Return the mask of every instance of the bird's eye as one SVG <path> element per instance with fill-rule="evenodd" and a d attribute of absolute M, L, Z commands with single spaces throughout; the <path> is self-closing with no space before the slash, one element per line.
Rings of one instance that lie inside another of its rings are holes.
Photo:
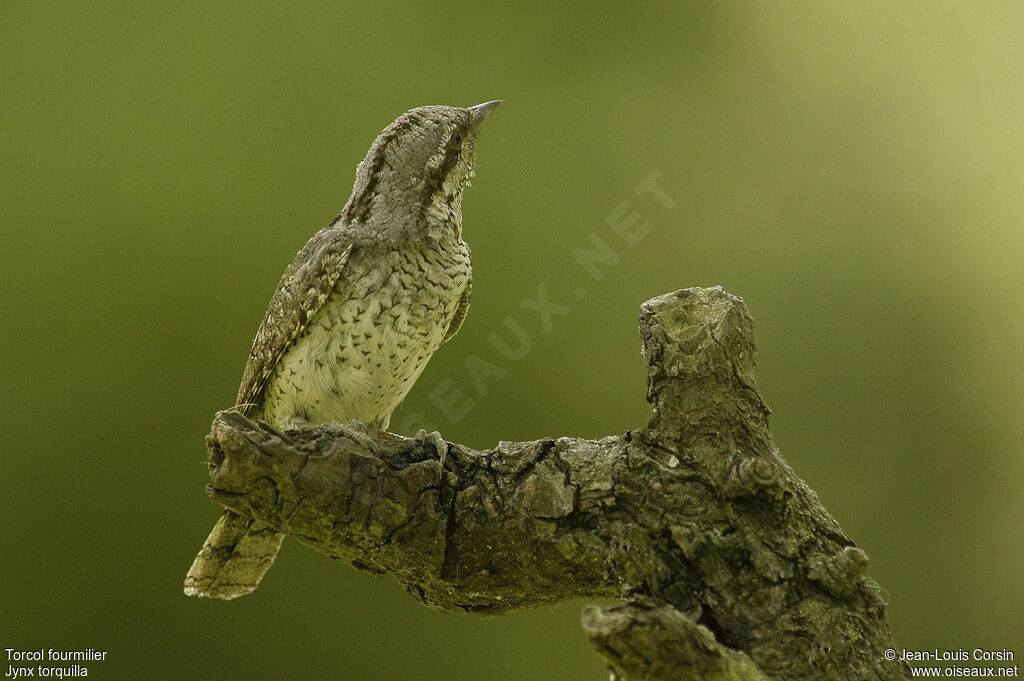
<path fill-rule="evenodd" d="M 458 134 L 455 136 L 455 140 L 457 144 L 461 144 L 463 140 L 462 134 Z"/>

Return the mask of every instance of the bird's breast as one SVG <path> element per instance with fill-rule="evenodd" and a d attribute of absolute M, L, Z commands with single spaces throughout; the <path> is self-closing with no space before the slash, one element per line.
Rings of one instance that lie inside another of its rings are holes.
<path fill-rule="evenodd" d="M 412 247 L 396 249 L 372 257 L 354 252 L 331 294 L 280 360 L 266 386 L 263 418 L 284 428 L 335 421 L 361 420 L 373 429 L 386 429 L 393 411 L 401 403 L 435 351 L 441 344 L 471 276 L 469 249 L 461 241 L 446 247 Z"/>

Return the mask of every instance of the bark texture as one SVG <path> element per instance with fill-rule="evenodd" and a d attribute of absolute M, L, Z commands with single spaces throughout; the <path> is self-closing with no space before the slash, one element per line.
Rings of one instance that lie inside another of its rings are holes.
<path fill-rule="evenodd" d="M 627 681 L 681 679 L 909 679 L 906 665 L 885 659 L 884 651 L 894 646 L 877 585 L 865 576 L 869 561 L 782 458 L 768 430 L 768 410 L 755 387 L 753 321 L 742 300 L 718 288 L 681 290 L 650 300 L 641 307 L 640 326 L 652 414 L 646 427 L 594 441 L 568 437 L 504 443 L 484 452 L 450 444 L 443 469 L 434 447 L 406 439 L 379 440 L 374 452 L 329 426 L 285 433 L 231 411 L 217 413 L 209 440 L 212 499 L 229 509 L 268 524 L 319 551 L 363 570 L 391 574 L 419 601 L 441 611 L 492 615 L 578 597 L 620 597 L 625 603 L 614 608 L 587 607 L 581 620 L 585 631 L 616 677 Z"/>

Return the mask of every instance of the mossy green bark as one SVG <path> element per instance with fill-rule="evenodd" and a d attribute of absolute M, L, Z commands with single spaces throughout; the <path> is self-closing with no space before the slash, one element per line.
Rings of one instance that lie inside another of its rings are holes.
<path fill-rule="evenodd" d="M 212 498 L 238 513 L 258 518 L 323 553 L 368 571 L 393 575 L 416 599 L 437 610 L 491 615 L 579 597 L 616 597 L 626 602 L 615 609 L 587 608 L 583 627 L 616 675 L 623 679 L 908 679 L 906 665 L 885 660 L 884 649 L 894 647 L 877 586 L 866 577 L 867 559 L 780 456 L 768 428 L 768 409 L 757 391 L 753 373 L 756 357 L 752 320 L 742 301 L 719 288 L 682 290 L 644 303 L 640 321 L 652 413 L 646 427 L 596 441 L 565 437 L 502 444 L 483 452 L 452 444 L 443 469 L 434 448 L 409 439 L 380 440 L 374 453 L 330 427 L 282 433 L 230 411 L 217 414 L 210 437 Z"/>

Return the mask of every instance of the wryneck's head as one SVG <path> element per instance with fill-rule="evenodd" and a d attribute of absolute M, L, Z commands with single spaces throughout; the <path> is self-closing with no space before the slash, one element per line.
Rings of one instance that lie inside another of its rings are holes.
<path fill-rule="evenodd" d="M 461 237 L 461 207 L 463 191 L 473 174 L 474 145 L 481 124 L 501 101 L 497 100 L 468 108 L 437 106 L 420 107 L 406 112 L 381 132 L 358 167 L 351 197 L 339 217 L 352 226 L 360 225 L 377 232 L 424 238 Z"/>

